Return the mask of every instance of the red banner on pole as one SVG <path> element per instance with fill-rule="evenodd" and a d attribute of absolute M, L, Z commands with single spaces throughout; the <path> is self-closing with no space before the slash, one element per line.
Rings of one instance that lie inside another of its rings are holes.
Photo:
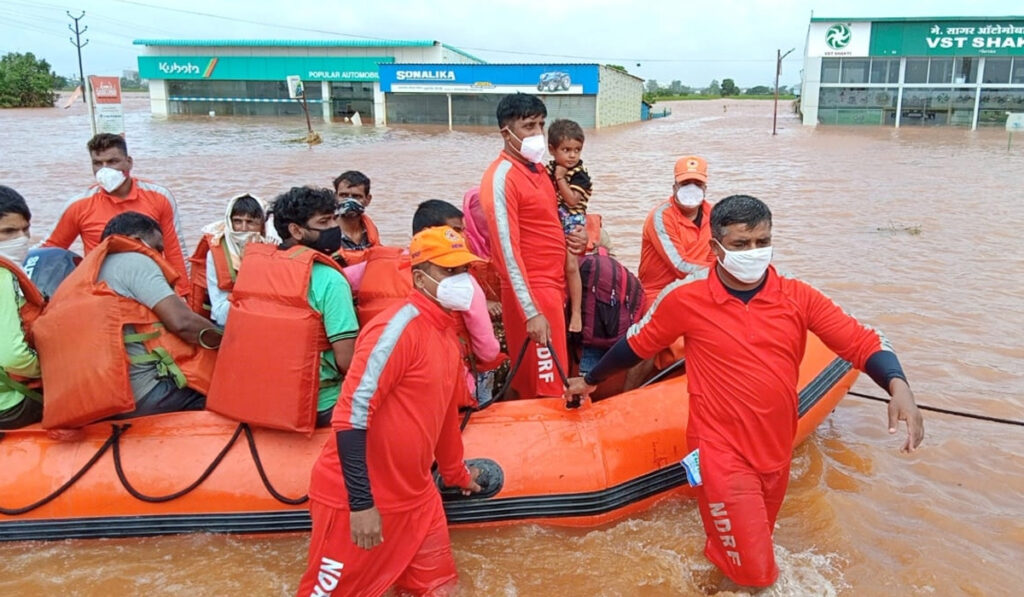
<path fill-rule="evenodd" d="M 101 76 L 89 76 L 90 85 L 96 109 L 96 128 L 98 133 L 111 133 L 121 135 L 125 134 L 120 82 L 119 77 Z"/>

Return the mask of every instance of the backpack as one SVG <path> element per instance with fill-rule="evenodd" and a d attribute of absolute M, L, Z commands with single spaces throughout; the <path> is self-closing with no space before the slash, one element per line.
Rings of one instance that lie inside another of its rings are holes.
<path fill-rule="evenodd" d="M 642 317 L 645 299 L 642 286 L 638 278 L 601 248 L 598 253 L 586 255 L 580 258 L 580 273 L 583 290 L 582 312 L 583 326 L 583 345 L 598 348 L 609 348 L 625 335 L 629 327 Z"/>

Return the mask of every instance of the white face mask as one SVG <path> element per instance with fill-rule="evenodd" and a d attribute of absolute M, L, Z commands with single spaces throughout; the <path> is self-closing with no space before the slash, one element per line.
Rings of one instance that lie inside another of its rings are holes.
<path fill-rule="evenodd" d="M 240 257 L 243 253 L 246 245 L 251 242 L 265 242 L 262 236 L 259 232 L 247 231 L 237 231 L 231 230 L 226 233 L 230 238 L 231 243 Z"/>
<path fill-rule="evenodd" d="M 125 182 L 126 178 L 125 174 L 120 170 L 107 167 L 103 167 L 97 171 L 95 177 L 100 186 L 109 193 L 113 193 Z"/>
<path fill-rule="evenodd" d="M 546 148 L 546 142 L 543 134 L 530 136 L 520 140 L 511 130 L 506 127 L 506 129 L 512 137 L 521 142 L 521 147 L 519 151 L 523 158 L 533 163 L 541 163 L 545 154 Z"/>
<path fill-rule="evenodd" d="M 469 311 L 475 293 L 471 278 L 469 273 L 463 273 L 445 278 L 439 282 L 423 272 L 426 277 L 438 284 L 436 298 L 443 308 L 458 311 Z"/>
<path fill-rule="evenodd" d="M 750 284 L 760 281 L 764 275 L 771 261 L 773 255 L 772 246 L 742 251 L 729 251 L 716 240 L 715 242 L 721 247 L 725 254 L 725 258 L 718 260 L 725 270 L 742 283 Z"/>
<path fill-rule="evenodd" d="M 0 255 L 20 266 L 23 264 L 29 250 L 29 237 L 22 235 L 0 242 Z"/>
<path fill-rule="evenodd" d="M 678 188 L 675 194 L 676 200 L 679 205 L 683 207 L 693 208 L 701 205 L 705 197 L 705 191 L 699 186 L 692 183 L 688 183 Z"/>

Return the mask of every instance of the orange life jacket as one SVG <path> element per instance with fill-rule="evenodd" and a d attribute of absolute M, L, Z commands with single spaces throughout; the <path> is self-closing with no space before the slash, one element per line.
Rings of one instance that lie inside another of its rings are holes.
<path fill-rule="evenodd" d="M 230 315 L 219 350 L 221 354 L 206 402 L 207 409 L 240 421 L 276 429 L 312 433 L 315 427 L 320 379 L 320 361 L 322 352 L 330 349 L 322 317 L 309 303 L 308 296 L 313 264 L 319 262 L 340 272 L 341 268 L 332 258 L 306 246 L 298 245 L 284 251 L 271 244 L 249 244 L 246 249 L 244 261 L 232 293 Z"/>
<path fill-rule="evenodd" d="M 42 311 L 45 304 L 45 300 L 42 294 L 23 270 L 14 263 L 3 257 L 0 257 L 0 266 L 11 272 L 15 277 L 18 283 L 25 302 L 19 309 L 23 332 L 27 343 L 32 347 L 32 329 L 34 323 Z M 32 379 L 8 373 L 0 367 L 0 388 L 14 390 L 29 398 L 41 400 L 39 389 L 41 385 L 41 379 Z"/>
<path fill-rule="evenodd" d="M 154 312 L 141 303 L 113 292 L 104 282 L 96 280 L 107 255 L 132 252 L 149 256 L 159 267 L 172 289 L 180 274 L 159 254 L 138 240 L 116 235 L 102 241 L 62 283 L 33 327 L 34 337 L 40 360 L 46 397 L 42 424 L 44 428 L 74 428 L 110 416 L 135 410 L 135 403 L 129 377 L 129 365 L 150 362 L 156 364 L 161 373 L 173 379 L 179 388 L 189 387 L 203 394 L 207 392 L 216 357 L 216 351 L 193 345 L 168 332 Z M 149 352 L 145 355 L 128 357 L 125 342 L 141 342 Z M 125 334 L 124 325 L 134 325 L 135 333 Z"/>
<path fill-rule="evenodd" d="M 361 326 L 364 326 L 378 314 L 399 302 L 404 302 L 413 288 L 412 282 L 410 258 L 406 250 L 396 247 L 375 246 L 365 251 L 365 269 L 356 296 L 356 313 Z"/>
<path fill-rule="evenodd" d="M 367 260 L 369 251 L 375 247 L 380 246 L 380 239 L 378 230 L 373 222 L 366 214 L 360 216 L 365 229 L 366 240 L 370 246 L 368 249 L 340 249 L 336 254 L 344 258 L 346 265 L 354 265 Z"/>
<path fill-rule="evenodd" d="M 191 290 L 187 300 L 191 309 L 198 314 L 209 318 L 211 307 L 207 286 L 207 254 L 212 252 L 219 288 L 230 293 L 237 277 L 237 271 L 232 266 L 227 253 L 227 246 L 221 238 L 218 242 L 213 242 L 212 235 L 206 233 L 200 241 L 193 255 L 189 258 L 190 266 L 190 282 Z"/>

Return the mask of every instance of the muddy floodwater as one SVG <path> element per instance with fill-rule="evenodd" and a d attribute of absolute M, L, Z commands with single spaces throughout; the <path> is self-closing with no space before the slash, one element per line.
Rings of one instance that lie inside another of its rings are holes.
<path fill-rule="evenodd" d="M 864 321 L 884 330 L 900 355 L 920 404 L 1024 420 L 1024 260 L 1020 237 L 1024 221 L 1024 137 L 1009 153 L 1003 129 L 804 128 L 783 102 L 778 136 L 771 136 L 771 101 L 676 102 L 669 118 L 588 133 L 583 155 L 595 183 L 591 209 L 602 214 L 618 255 L 632 269 L 638 264 L 642 221 L 649 210 L 671 192 L 673 159 L 685 153 L 702 153 L 710 163 L 709 197 L 714 201 L 735 192 L 758 196 L 773 208 L 776 266 L 816 285 Z M 926 413 L 926 443 L 912 456 L 897 452 L 903 440 L 887 434 L 884 405 L 850 396 L 795 454 L 791 483 L 775 535 L 782 577 L 767 595 L 1019 595 L 1024 582 L 1024 428 Z M 127 136 L 137 175 L 167 185 L 178 201 L 191 250 L 203 225 L 219 217 L 229 196 L 245 191 L 269 199 L 294 184 L 326 185 L 343 170 L 358 169 L 371 176 L 373 200 L 369 209 L 388 244 L 407 243 L 412 212 L 417 202 L 434 197 L 461 203 L 462 192 L 476 184 L 501 145 L 496 130 L 380 129 L 318 124 L 325 143 L 313 148 L 287 141 L 305 136 L 304 120 L 212 118 L 155 121 L 142 94 L 127 99 Z M 452 532 L 463 595 L 679 595 L 715 593 L 696 506 L 691 501 L 670 501 L 638 516 L 590 531 L 527 526 Z M 290 595 L 306 563 L 307 535 L 242 537 L 197 535 L 159 538 L 0 544 L 0 595 Z M 18 188 L 33 208 L 33 235 L 44 236 L 68 197 L 90 185 L 91 171 L 85 143 L 90 134 L 83 104 L 68 109 L 0 110 L 0 183 Z M 879 396 L 882 391 L 863 376 L 854 389 Z M 559 465 L 572 467 L 571 453 Z"/>

